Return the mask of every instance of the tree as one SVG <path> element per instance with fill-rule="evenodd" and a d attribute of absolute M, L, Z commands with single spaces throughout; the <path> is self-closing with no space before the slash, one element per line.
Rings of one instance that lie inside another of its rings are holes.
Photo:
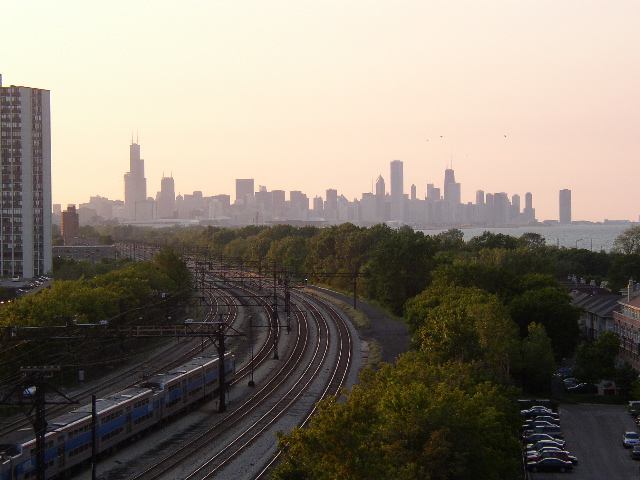
<path fill-rule="evenodd" d="M 180 256 L 174 250 L 169 247 L 164 247 L 162 250 L 154 255 L 153 262 L 167 278 L 173 282 L 172 291 L 180 291 L 185 292 L 189 291 L 192 285 L 192 274 Z"/>
<path fill-rule="evenodd" d="M 278 434 L 283 459 L 272 477 L 277 480 L 308 479 L 332 479 L 351 480 L 389 478 L 400 480 L 427 479 L 492 479 L 515 478 L 519 462 L 519 444 L 513 432 L 519 421 L 508 390 L 495 384 L 475 378 L 473 366 L 458 363 L 430 364 L 422 354 L 415 352 L 401 356 L 394 367 L 385 363 L 377 373 L 367 369 L 361 376 L 360 381 L 347 395 L 344 403 L 333 398 L 320 404 L 307 429 L 294 428 L 290 435 Z"/>
<path fill-rule="evenodd" d="M 590 343 L 581 343 L 576 351 L 576 359 L 573 371 L 574 376 L 583 381 L 591 383 L 597 383 L 603 380 L 613 380 L 616 376 L 616 358 L 618 354 L 620 346 L 620 339 L 617 333 L 611 332 L 606 332 L 601 335 L 599 339 Z"/>
<path fill-rule="evenodd" d="M 414 332 L 414 341 L 422 352 L 435 363 L 451 361 L 470 362 L 486 365 L 504 382 L 508 382 L 509 369 L 518 347 L 518 330 L 501 301 L 497 297 L 477 288 L 451 287 L 436 285 L 407 302 L 406 317 Z"/>
<path fill-rule="evenodd" d="M 531 323 L 528 328 L 528 335 L 522 340 L 522 362 L 523 388 L 527 391 L 533 393 L 546 393 L 549 391 L 552 378 L 556 368 L 552 345 L 543 325 L 534 323 Z"/>
<path fill-rule="evenodd" d="M 556 360 L 570 356 L 578 343 L 580 310 L 572 306 L 570 296 L 559 286 L 547 286 L 531 290 L 527 290 L 511 299 L 508 305 L 512 317 L 520 329 L 520 334 L 523 339 L 528 333 L 529 324 L 534 323 L 543 325 L 547 334 L 551 340 Z"/>
<path fill-rule="evenodd" d="M 613 260 L 610 268 L 607 274 L 607 278 L 609 281 L 609 288 L 615 292 L 627 286 L 630 278 L 640 279 L 640 254 L 636 253 L 615 256 Z"/>
<path fill-rule="evenodd" d="M 629 228 L 617 237 L 614 242 L 614 252 L 621 253 L 627 255 L 640 253 L 640 224 Z"/>
<path fill-rule="evenodd" d="M 482 235 L 474 237 L 466 243 L 475 250 L 501 248 L 499 249 L 514 250 L 520 246 L 519 240 L 515 237 L 499 233 L 493 233 L 486 230 Z"/>
<path fill-rule="evenodd" d="M 519 237 L 520 243 L 529 248 L 533 248 L 544 247 L 546 243 L 545 237 L 538 233 L 526 232 Z"/>
<path fill-rule="evenodd" d="M 430 273 L 434 265 L 433 258 L 437 250 L 437 244 L 432 238 L 424 236 L 421 232 L 407 231 L 402 231 L 394 234 L 381 242 L 378 247 L 371 255 L 371 259 L 367 265 L 365 271 L 369 276 L 367 283 L 368 297 L 378 300 L 398 315 L 402 314 L 404 303 L 410 298 L 418 294 L 428 285 L 430 278 Z"/>

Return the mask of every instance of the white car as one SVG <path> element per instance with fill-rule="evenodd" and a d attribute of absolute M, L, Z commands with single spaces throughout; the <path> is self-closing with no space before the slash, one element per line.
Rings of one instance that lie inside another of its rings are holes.
<path fill-rule="evenodd" d="M 623 438 L 623 446 L 626 448 L 630 448 L 638 444 L 640 444 L 640 436 L 637 432 L 629 431 L 624 433 Z"/>

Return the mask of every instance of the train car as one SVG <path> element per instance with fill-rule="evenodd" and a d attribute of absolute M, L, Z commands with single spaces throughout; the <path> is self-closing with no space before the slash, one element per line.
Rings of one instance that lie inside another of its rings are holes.
<path fill-rule="evenodd" d="M 98 431 L 96 449 L 98 454 L 108 452 L 124 441 L 132 438 L 168 417 L 182 411 L 195 402 L 213 393 L 218 387 L 218 357 L 198 357 L 171 372 L 155 376 L 140 386 L 127 389 L 96 400 L 97 426 Z M 49 421 L 49 431 L 45 437 L 45 479 L 63 476 L 63 472 L 91 459 L 93 434 L 92 405 L 88 404 Z M 2 440 L 0 447 L 0 480 L 28 480 L 36 477 L 35 439 L 31 429 L 25 429 L 13 433 Z M 235 357 L 228 353 L 225 357 L 225 380 L 230 383 L 235 377 Z"/>
<path fill-rule="evenodd" d="M 211 394 L 219 388 L 219 372 L 218 357 L 209 356 L 195 358 L 186 364 L 163 374 L 154 375 L 140 386 L 154 391 L 153 400 L 159 402 L 162 418 L 166 419 L 188 407 L 197 401 Z M 225 380 L 227 384 L 235 378 L 235 357 L 228 353 L 225 357 Z"/>

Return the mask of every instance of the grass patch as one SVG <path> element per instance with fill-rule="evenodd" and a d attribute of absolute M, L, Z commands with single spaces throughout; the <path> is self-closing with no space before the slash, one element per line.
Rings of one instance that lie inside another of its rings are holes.
<path fill-rule="evenodd" d="M 368 328 L 370 324 L 369 318 L 360 310 L 356 310 L 350 305 L 343 301 L 338 299 L 331 295 L 321 291 L 304 288 L 305 293 L 314 295 L 333 304 L 347 316 L 358 330 L 362 330 Z"/>

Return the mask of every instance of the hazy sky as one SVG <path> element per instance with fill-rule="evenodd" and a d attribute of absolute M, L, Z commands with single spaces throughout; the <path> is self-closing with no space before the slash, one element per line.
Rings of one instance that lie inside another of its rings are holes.
<path fill-rule="evenodd" d="M 638 169 L 640 143 L 640 3 L 636 0 L 524 1 L 430 0 L 185 0 L 179 1 L 22 0 L 2 3 L 0 67 L 4 83 L 51 89 L 53 144 L 53 203 L 84 203 L 93 195 L 124 199 L 123 174 L 129 170 L 129 143 L 137 131 L 146 169 L 148 195 L 155 197 L 162 175 L 174 175 L 177 193 L 234 194 L 236 178 L 252 178 L 269 189 L 302 190 L 311 198 L 332 187 L 351 200 L 372 189 L 372 183 L 381 173 L 389 186 L 389 161 L 397 159 L 404 161 L 405 192 L 416 183 L 419 198 L 424 198 L 427 182 L 442 188 L 445 167 L 452 161 L 464 202 L 475 201 L 475 191 L 532 194 L 538 219 L 558 219 L 558 190 L 572 189 L 574 220 L 638 219 L 640 208 Z"/>

